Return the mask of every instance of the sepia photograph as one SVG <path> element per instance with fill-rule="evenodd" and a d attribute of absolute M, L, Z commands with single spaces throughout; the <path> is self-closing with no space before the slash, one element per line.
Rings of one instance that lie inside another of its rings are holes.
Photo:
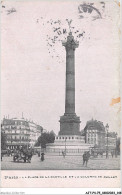
<path fill-rule="evenodd" d="M 120 111 L 120 46 L 120 2 L 115 0 L 95 1 L 87 1 L 80 0 L 72 1 L 68 0 L 62 1 L 35 1 L 31 0 L 27 1 L 13 1 L 5 0 L 1 2 L 1 171 L 12 170 L 74 170 L 120 170 L 120 147 L 121 137 L 120 130 L 121 126 Z"/>

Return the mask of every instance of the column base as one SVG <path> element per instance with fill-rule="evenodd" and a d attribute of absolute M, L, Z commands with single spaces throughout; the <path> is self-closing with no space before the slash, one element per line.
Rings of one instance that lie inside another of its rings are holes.
<path fill-rule="evenodd" d="M 80 117 L 78 117 L 75 113 L 73 114 L 69 114 L 65 113 L 64 115 L 60 117 L 60 122 L 59 120 L 60 124 L 60 128 L 59 135 L 78 135 L 82 134 L 80 132 L 80 124 L 81 120 L 80 122 Z"/>

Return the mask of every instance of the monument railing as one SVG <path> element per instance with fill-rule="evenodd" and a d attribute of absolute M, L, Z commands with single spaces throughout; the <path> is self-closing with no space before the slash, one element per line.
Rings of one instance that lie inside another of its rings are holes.
<path fill-rule="evenodd" d="M 53 153 L 58 155 L 62 155 L 62 151 L 63 153 L 65 151 L 67 155 L 74 154 L 81 154 L 81 155 L 86 151 L 88 151 L 88 149 L 67 149 L 63 148 L 65 149 L 53 148 L 46 148 L 45 152 L 48 153 L 52 154 Z"/>

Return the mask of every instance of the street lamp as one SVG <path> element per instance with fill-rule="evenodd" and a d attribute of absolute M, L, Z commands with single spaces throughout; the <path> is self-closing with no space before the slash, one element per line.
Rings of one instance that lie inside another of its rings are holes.
<path fill-rule="evenodd" d="M 66 136 L 65 138 L 65 155 L 66 153 Z"/>
<path fill-rule="evenodd" d="M 116 134 L 116 144 L 115 153 L 115 157 L 117 157 L 117 136 L 118 134 L 116 132 L 115 136 Z"/>
<path fill-rule="evenodd" d="M 106 158 L 108 158 L 108 135 L 109 125 L 107 123 L 105 127 L 106 128 L 107 136 L 107 149 L 106 154 Z"/>
<path fill-rule="evenodd" d="M 117 135 L 119 134 L 115 133 L 116 137 L 116 149 L 117 147 Z"/>

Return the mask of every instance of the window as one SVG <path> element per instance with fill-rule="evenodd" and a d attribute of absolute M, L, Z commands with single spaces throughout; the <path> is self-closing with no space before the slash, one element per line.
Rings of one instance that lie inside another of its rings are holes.
<path fill-rule="evenodd" d="M 69 138 L 70 140 L 70 137 Z"/>
<path fill-rule="evenodd" d="M 74 137 L 71 138 L 74 139 Z"/>

